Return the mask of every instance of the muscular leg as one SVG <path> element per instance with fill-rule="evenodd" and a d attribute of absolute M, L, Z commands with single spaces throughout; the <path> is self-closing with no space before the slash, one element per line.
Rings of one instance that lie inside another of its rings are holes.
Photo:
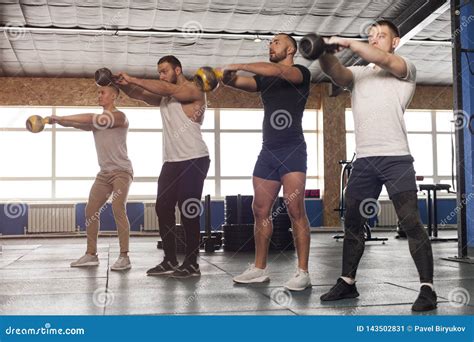
<path fill-rule="evenodd" d="M 305 191 L 306 174 L 302 172 L 293 172 L 285 174 L 282 178 L 283 192 L 289 215 L 292 223 L 293 235 L 296 247 L 298 258 L 298 267 L 304 271 L 308 271 L 308 264 L 310 245 L 310 232 L 308 219 L 306 215 L 304 199 Z"/>
<path fill-rule="evenodd" d="M 271 219 L 270 221 L 271 210 L 279 191 L 281 185 L 279 181 L 267 180 L 253 176 L 254 198 L 252 206 L 255 223 L 254 229 L 256 253 L 255 256 L 255 267 L 262 269 L 266 268 L 269 244 L 273 229 Z"/>
<path fill-rule="evenodd" d="M 421 222 L 418 207 L 417 196 L 415 191 L 407 191 L 393 195 L 391 199 L 394 205 L 401 227 L 407 234 L 409 249 L 418 271 L 421 283 L 433 283 L 433 257 L 431 244 L 428 235 Z"/>

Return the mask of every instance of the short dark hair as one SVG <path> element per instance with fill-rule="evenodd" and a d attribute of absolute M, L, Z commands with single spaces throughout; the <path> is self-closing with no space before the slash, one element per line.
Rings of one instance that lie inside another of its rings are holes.
<path fill-rule="evenodd" d="M 400 33 L 398 28 L 394 23 L 389 20 L 383 19 L 379 20 L 377 20 L 372 26 L 372 27 L 379 26 L 386 26 L 393 32 L 396 37 L 400 37 Z"/>
<path fill-rule="evenodd" d="M 182 69 L 182 67 L 181 63 L 175 56 L 171 55 L 167 55 L 159 59 L 159 60 L 157 64 L 168 63 L 172 65 L 174 69 L 175 68 L 178 67 Z"/>
<path fill-rule="evenodd" d="M 295 39 L 290 35 L 286 33 L 279 33 L 276 35 L 283 35 L 287 37 L 290 41 L 292 45 L 295 49 L 295 54 L 297 50 L 297 43 Z"/>

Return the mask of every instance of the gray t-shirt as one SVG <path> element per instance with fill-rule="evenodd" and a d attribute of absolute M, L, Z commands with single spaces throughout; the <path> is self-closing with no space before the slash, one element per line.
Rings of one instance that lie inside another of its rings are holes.
<path fill-rule="evenodd" d="M 127 172 L 133 175 L 132 163 L 128 157 L 127 148 L 127 141 L 128 125 L 124 127 L 107 128 L 93 131 L 98 160 L 101 172 L 116 172 L 120 171 Z"/>
<path fill-rule="evenodd" d="M 377 68 L 372 65 L 364 66 L 355 66 L 349 67 L 353 74 L 353 82 L 349 89 L 352 95 L 352 109 L 354 121 L 357 158 L 379 156 L 398 156 L 410 154 L 407 137 L 407 132 L 403 116 L 406 109 L 410 103 L 414 94 L 416 85 L 416 69 L 413 63 L 404 57 L 408 71 L 406 78 L 399 78 L 381 68 Z"/>

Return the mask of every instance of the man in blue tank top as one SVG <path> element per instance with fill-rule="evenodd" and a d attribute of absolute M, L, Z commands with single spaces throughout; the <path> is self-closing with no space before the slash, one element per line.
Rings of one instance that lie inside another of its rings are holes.
<path fill-rule="evenodd" d="M 311 286 L 308 270 L 308 260 L 310 241 L 309 225 L 304 206 L 304 198 L 307 164 L 307 155 L 302 126 L 302 117 L 309 93 L 311 74 L 305 66 L 294 64 L 294 56 L 297 50 L 296 40 L 286 34 L 278 34 L 271 41 L 269 47 L 269 62 L 230 65 L 224 68 L 223 84 L 249 92 L 260 92 L 264 108 L 263 133 L 263 145 L 254 169 L 253 176 L 254 197 L 253 208 L 255 223 L 255 241 L 256 249 L 255 262 L 242 274 L 233 278 L 236 283 L 253 283 L 269 281 L 269 277 L 266 270 L 269 244 L 272 233 L 271 210 L 282 185 L 283 194 L 292 224 L 293 234 L 298 256 L 298 265 L 295 275 L 284 285 L 288 290 L 301 291 Z M 252 77 L 237 75 L 240 70 L 256 74 Z"/>

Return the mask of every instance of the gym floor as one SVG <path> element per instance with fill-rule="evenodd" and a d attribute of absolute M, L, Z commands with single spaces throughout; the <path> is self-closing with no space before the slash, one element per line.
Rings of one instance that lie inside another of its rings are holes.
<path fill-rule="evenodd" d="M 390 237 L 386 245 L 379 242 L 368 242 L 358 275 L 359 298 L 324 304 L 320 303 L 319 296 L 331 287 L 339 275 L 343 242 L 332 239 L 333 233 L 313 233 L 310 260 L 310 271 L 313 287 L 300 293 L 289 293 L 280 286 L 295 272 L 296 252 L 271 253 L 269 259 L 270 283 L 247 286 L 233 285 L 232 277 L 245 269 L 248 263 L 253 261 L 254 252 L 244 253 L 217 252 L 213 254 L 202 253 L 200 262 L 202 277 L 193 279 L 179 280 L 162 277 L 147 277 L 145 273 L 147 269 L 161 261 L 163 252 L 156 249 L 156 237 L 131 237 L 131 256 L 133 268 L 123 273 L 109 271 L 108 267 L 118 257 L 118 243 L 116 237 L 100 237 L 99 242 L 100 267 L 85 269 L 70 268 L 69 263 L 84 253 L 85 240 L 76 238 L 38 238 L 2 240 L 3 252 L 0 256 L 0 315 L 154 315 L 158 314 L 229 315 L 412 315 L 410 308 L 417 295 L 419 284 L 415 267 L 409 254 L 407 241 L 394 239 L 395 232 L 379 232 L 374 235 Z M 457 254 L 457 242 L 433 243 L 435 266 L 435 285 L 439 299 L 438 309 L 422 315 L 474 315 L 474 298 L 470 299 L 469 305 L 463 307 L 456 302 L 467 293 L 474 293 L 474 265 L 442 260 Z M 440 235 L 455 235 L 454 231 Z"/>

